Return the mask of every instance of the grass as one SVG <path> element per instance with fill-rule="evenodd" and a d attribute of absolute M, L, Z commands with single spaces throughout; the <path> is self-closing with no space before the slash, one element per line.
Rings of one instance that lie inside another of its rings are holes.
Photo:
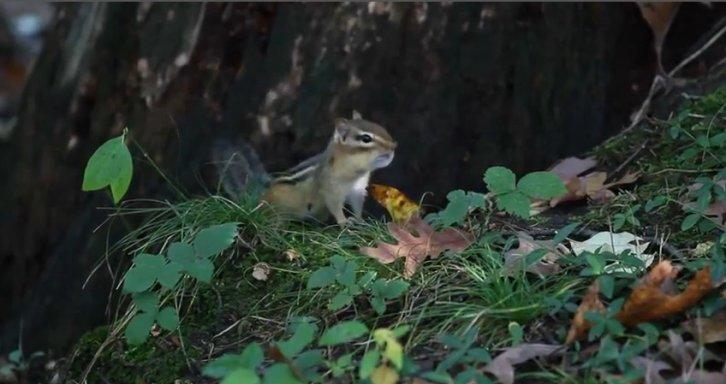
<path fill-rule="evenodd" d="M 87 334 L 78 343 L 67 377 L 78 380 L 100 346 L 105 346 L 89 377 L 90 382 L 136 383 L 140 381 L 164 383 L 180 379 L 201 382 L 200 367 L 223 353 L 238 352 L 252 341 L 266 344 L 285 337 L 288 321 L 299 316 L 317 316 L 321 330 L 342 320 L 359 319 L 372 329 L 406 324 L 412 327 L 404 341 L 408 355 L 429 360 L 446 354 L 436 338 L 443 333 L 461 335 L 471 328 L 478 328 L 479 344 L 492 350 L 508 347 L 512 341 L 508 327 L 513 321 L 524 327 L 525 342 L 561 343 L 581 294 L 592 279 L 579 276 L 579 267 L 564 268 L 560 273 L 547 277 L 505 272 L 502 255 L 512 245 L 505 234 L 475 221 L 468 228 L 477 236 L 477 242 L 461 254 L 448 254 L 425 263 L 410 281 L 410 288 L 402 298 L 389 303 L 386 313 L 379 317 L 362 297 L 356 298 L 352 306 L 335 312 L 325 308 L 335 291 L 305 289 L 310 273 L 329 264 L 331 256 L 340 255 L 357 263 L 359 275 L 371 271 L 384 278 L 401 278 L 401 262 L 384 265 L 357 252 L 358 247 L 372 245 L 375 240 L 389 238 L 384 221 L 370 219 L 347 228 L 280 221 L 252 201 L 236 202 L 220 196 L 207 196 L 178 202 L 146 201 L 129 202 L 111 216 L 123 220 L 142 216 L 145 222 L 108 250 L 110 255 L 162 252 L 172 241 L 188 241 L 202 228 L 224 222 L 240 222 L 239 240 L 232 250 L 215 259 L 216 273 L 211 284 L 200 284 L 185 279 L 181 290 L 167 298 L 181 308 L 182 322 L 178 332 L 158 334 L 140 346 L 130 347 L 113 334 L 127 313 L 119 312 L 115 323 Z M 697 226 L 687 231 L 679 230 L 685 213 L 680 202 L 697 176 L 713 177 L 724 165 L 724 147 L 699 147 L 693 156 L 679 160 L 680 154 L 697 144 L 699 136 L 713 137 L 715 133 L 724 131 L 722 114 L 726 100 L 726 88 L 685 107 L 678 116 L 609 140 L 592 151 L 604 167 L 615 168 L 627 160 L 644 141 L 650 144 L 623 169 L 644 174 L 630 191 L 621 191 L 605 205 L 589 205 L 587 213 L 569 218 L 594 229 L 608 230 L 615 215 L 658 196 L 666 196 L 669 202 L 651 212 L 636 211 L 640 225 L 625 224 L 623 229 L 639 234 L 660 235 L 679 248 L 694 248 L 697 244 L 715 240 L 722 232 L 722 227 Z M 538 366 L 530 363 L 519 377 L 540 382 L 597 383 L 616 369 L 597 367 L 575 372 L 563 366 Z M 268 263 L 272 271 L 267 281 L 259 281 L 251 276 L 255 264 Z M 358 344 L 348 350 L 359 356 L 367 346 Z M 576 349 L 570 359 L 581 364 L 578 354 L 586 353 Z M 529 222 L 547 224 L 545 214 Z M 118 308 L 124 310 L 126 301 L 122 300 Z M 127 268 L 121 263 L 119 276 Z M 702 305 L 693 311 L 704 311 Z"/>

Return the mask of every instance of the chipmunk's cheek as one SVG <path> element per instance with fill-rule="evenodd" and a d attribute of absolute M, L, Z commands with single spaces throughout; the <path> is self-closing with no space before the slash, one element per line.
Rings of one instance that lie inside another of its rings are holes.
<path fill-rule="evenodd" d="M 391 152 L 386 154 L 380 155 L 375 158 L 373 162 L 373 167 L 377 169 L 379 168 L 383 168 L 387 166 L 392 162 L 394 157 L 394 154 L 395 153 Z"/>

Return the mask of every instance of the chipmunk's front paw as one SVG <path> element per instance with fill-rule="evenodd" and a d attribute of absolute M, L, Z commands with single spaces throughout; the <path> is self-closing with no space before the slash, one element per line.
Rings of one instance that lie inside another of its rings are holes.
<path fill-rule="evenodd" d="M 349 227 L 362 223 L 362 220 L 355 217 L 348 217 L 346 218 L 338 221 L 338 225 L 342 227 Z"/>

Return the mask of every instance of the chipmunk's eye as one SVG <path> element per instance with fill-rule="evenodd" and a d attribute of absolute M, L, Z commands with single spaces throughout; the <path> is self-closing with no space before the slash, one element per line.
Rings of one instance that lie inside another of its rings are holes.
<path fill-rule="evenodd" d="M 365 143 L 369 143 L 373 140 L 370 134 L 361 134 L 356 137 L 357 140 L 362 142 Z"/>

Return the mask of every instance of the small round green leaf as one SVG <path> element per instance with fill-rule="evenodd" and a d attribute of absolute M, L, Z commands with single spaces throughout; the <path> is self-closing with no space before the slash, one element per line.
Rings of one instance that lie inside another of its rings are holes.
<path fill-rule="evenodd" d="M 516 176 L 512 171 L 504 167 L 499 166 L 495 166 L 487 169 L 485 173 L 484 180 L 490 192 L 497 194 L 510 192 L 515 190 L 515 182 Z"/>
<path fill-rule="evenodd" d="M 159 326 L 169 331 L 177 330 L 179 323 L 179 318 L 177 313 L 175 309 L 167 306 L 162 309 L 156 316 L 156 320 Z"/>
<path fill-rule="evenodd" d="M 246 368 L 238 368 L 229 373 L 221 382 L 220 384 L 257 384 L 261 383 L 261 380 L 253 370 Z"/>
<path fill-rule="evenodd" d="M 526 195 L 532 198 L 543 199 L 550 199 L 564 195 L 567 191 L 563 183 L 558 176 L 551 172 L 541 171 L 530 173 L 521 178 L 517 185 L 517 189 Z"/>
<path fill-rule="evenodd" d="M 146 291 L 153 285 L 156 280 L 156 271 L 148 268 L 133 266 L 127 273 L 124 279 L 123 291 L 129 293 L 136 293 Z"/>
<path fill-rule="evenodd" d="M 130 321 L 125 331 L 125 337 L 128 343 L 132 345 L 137 345 L 143 343 L 148 338 L 149 332 L 154 322 L 154 313 L 138 313 Z"/>
<path fill-rule="evenodd" d="M 327 308 L 333 311 L 336 311 L 345 307 L 351 304 L 353 300 L 353 297 L 345 291 L 341 291 L 336 294 L 330 301 Z"/>
<path fill-rule="evenodd" d="M 497 205 L 500 209 L 523 218 L 528 218 L 530 215 L 529 211 L 531 202 L 529 198 L 519 191 L 513 191 L 515 192 L 506 193 L 496 196 Z"/>
<path fill-rule="evenodd" d="M 146 291 L 133 295 L 133 302 L 136 307 L 141 311 L 150 313 L 154 314 L 158 311 L 159 301 L 158 296 L 156 292 L 150 291 Z"/>
<path fill-rule="evenodd" d="M 313 272 L 308 279 L 307 284 L 307 289 L 321 288 L 326 287 L 334 283 L 336 277 L 336 273 L 333 267 L 329 267 L 320 268 Z"/>
<path fill-rule="evenodd" d="M 170 262 L 161 269 L 158 274 L 158 280 L 161 285 L 166 288 L 170 289 L 174 288 L 178 281 L 181 275 L 180 274 L 183 269 L 179 263 L 175 262 Z"/>
<path fill-rule="evenodd" d="M 222 252 L 232 244 L 237 234 L 237 223 L 227 223 L 213 226 L 203 229 L 197 233 L 193 242 L 193 246 L 196 254 L 199 257 L 209 257 L 214 256 Z"/>
<path fill-rule="evenodd" d="M 343 321 L 326 330 L 322 335 L 319 341 L 319 345 L 324 346 L 330 346 L 348 342 L 364 335 L 369 331 L 366 325 L 359 321 L 355 320 Z"/>
<path fill-rule="evenodd" d="M 167 254 L 170 261 L 179 263 L 184 269 L 188 265 L 193 263 L 195 259 L 194 252 L 194 248 L 189 244 L 178 242 L 170 244 Z"/>
<path fill-rule="evenodd" d="M 212 262 L 208 259 L 196 259 L 192 264 L 187 266 L 186 269 L 188 274 L 198 280 L 205 283 L 209 283 L 213 275 L 214 270 L 214 266 Z"/>

